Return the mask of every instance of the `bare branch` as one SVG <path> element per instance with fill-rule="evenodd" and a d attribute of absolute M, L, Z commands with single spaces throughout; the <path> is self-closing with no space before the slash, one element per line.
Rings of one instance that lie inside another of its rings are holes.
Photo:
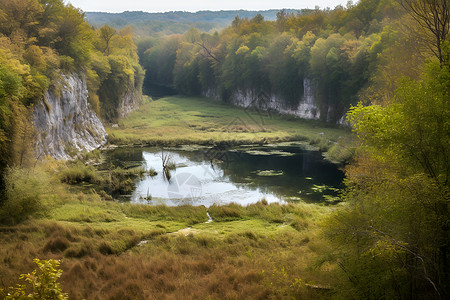
<path fill-rule="evenodd" d="M 214 55 L 213 54 L 211 50 L 207 48 L 204 42 L 200 43 L 201 42 L 196 42 L 194 43 L 202 47 L 204 51 L 206 54 L 206 56 L 211 58 L 215 60 L 220 63 L 221 61 Z"/>
<path fill-rule="evenodd" d="M 442 52 L 442 43 L 448 38 L 450 27 L 450 6 L 448 0 L 397 0 L 408 12 L 413 19 L 423 28 L 427 30 L 433 37 L 432 45 L 435 50 L 433 52 L 439 60 L 441 64 L 444 62 L 445 58 Z"/>
<path fill-rule="evenodd" d="M 395 239 L 389 234 L 378 229 L 372 226 L 368 226 L 368 228 L 376 232 L 389 238 L 392 243 L 400 248 L 404 249 L 406 251 L 412 255 L 421 262 L 423 271 L 424 273 L 424 278 L 430 283 L 440 299 L 441 299 L 441 296 L 436 286 L 436 285 L 431 279 L 428 274 L 426 267 L 425 262 L 422 256 L 405 246 L 404 244 L 399 241 Z"/>

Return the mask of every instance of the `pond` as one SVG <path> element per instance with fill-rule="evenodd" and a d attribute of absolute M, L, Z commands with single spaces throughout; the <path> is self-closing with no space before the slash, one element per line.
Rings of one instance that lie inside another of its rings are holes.
<path fill-rule="evenodd" d="M 134 203 L 163 204 L 170 206 L 186 205 L 204 205 L 208 207 L 214 204 L 225 204 L 233 202 L 243 205 L 257 202 L 264 199 L 269 203 L 273 202 L 306 201 L 311 202 L 334 201 L 342 185 L 342 181 L 344 176 L 337 166 L 324 160 L 319 152 L 309 148 L 309 146 L 301 142 L 291 142 L 287 143 L 261 146 L 242 146 L 238 148 L 223 150 L 218 148 L 197 147 L 165 148 L 118 148 L 107 152 L 108 164 L 127 168 L 140 166 L 147 171 L 152 170 L 156 171 L 157 175 L 147 175 L 135 180 L 135 189 L 132 194 L 124 196 Z M 163 161 L 168 165 L 172 165 L 171 169 L 163 167 Z"/>

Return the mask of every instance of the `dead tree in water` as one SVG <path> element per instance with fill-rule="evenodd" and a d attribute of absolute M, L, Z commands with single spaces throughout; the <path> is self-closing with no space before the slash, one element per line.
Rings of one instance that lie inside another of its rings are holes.
<path fill-rule="evenodd" d="M 165 178 L 166 178 L 169 182 L 172 176 L 171 175 L 170 169 L 171 170 L 175 169 L 175 163 L 172 162 L 170 154 L 166 153 L 165 155 L 164 150 L 162 150 L 161 155 L 162 164 L 164 177 Z"/>

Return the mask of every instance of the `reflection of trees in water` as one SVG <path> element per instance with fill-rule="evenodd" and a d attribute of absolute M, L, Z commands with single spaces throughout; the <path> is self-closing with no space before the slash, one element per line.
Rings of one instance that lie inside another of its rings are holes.
<path fill-rule="evenodd" d="M 248 188 L 254 190 L 258 189 L 264 193 L 272 193 L 278 196 L 298 196 L 318 201 L 322 199 L 322 193 L 314 193 L 312 189 L 316 183 L 333 187 L 339 186 L 343 178 L 343 174 L 334 165 L 324 162 L 319 152 L 296 151 L 299 152 L 291 156 L 275 155 L 253 155 L 241 152 L 240 155 L 235 155 L 234 158 L 221 164 L 224 174 L 229 177 L 232 182 L 243 184 Z M 263 170 L 283 171 L 283 175 L 275 176 L 258 176 L 256 173 Z M 299 195 L 300 190 L 310 192 L 311 194 L 304 193 Z M 311 180 L 305 178 L 312 178 Z"/>
<path fill-rule="evenodd" d="M 254 191 L 258 190 L 263 193 L 271 193 L 277 196 L 299 196 L 309 198 L 318 201 L 322 199 L 322 193 L 318 193 L 313 191 L 314 184 L 318 184 L 333 187 L 340 187 L 343 177 L 343 173 L 337 169 L 335 165 L 324 161 L 320 153 L 312 151 L 307 151 L 297 147 L 253 147 L 247 150 L 267 151 L 269 154 L 271 150 L 281 150 L 293 155 L 286 156 L 273 154 L 274 155 L 258 155 L 246 153 L 245 151 L 210 149 L 193 153 L 189 153 L 188 158 L 192 161 L 203 162 L 208 160 L 211 164 L 213 169 L 219 168 L 223 170 L 224 177 L 228 177 L 230 181 L 239 186 Z M 276 176 L 258 176 L 256 173 L 263 170 L 269 170 L 282 171 L 284 175 Z M 312 195 L 305 195 L 308 191 Z M 302 190 L 303 194 L 297 193 Z"/>
<path fill-rule="evenodd" d="M 209 164 L 205 169 L 216 171 L 210 175 L 220 181 L 229 181 L 239 187 L 252 191 L 258 190 L 263 193 L 273 194 L 279 197 L 285 196 L 306 198 L 319 202 L 322 198 L 322 193 L 313 190 L 314 185 L 323 185 L 333 187 L 340 187 L 344 174 L 334 165 L 324 161 L 319 152 L 307 151 L 297 147 L 253 147 L 246 150 L 266 152 L 270 155 L 249 154 L 244 151 L 213 149 L 205 149 L 189 151 L 183 150 L 163 150 L 152 148 L 125 148 L 113 150 L 111 158 L 132 161 L 144 161 L 143 151 L 150 152 L 161 157 L 163 164 L 162 176 L 169 181 L 172 176 L 168 167 L 169 161 L 174 165 L 188 161 L 197 164 Z M 275 176 L 258 176 L 257 172 L 265 170 L 283 171 L 283 175 Z M 271 150 L 277 151 L 281 150 L 292 155 L 285 155 L 269 154 Z"/>

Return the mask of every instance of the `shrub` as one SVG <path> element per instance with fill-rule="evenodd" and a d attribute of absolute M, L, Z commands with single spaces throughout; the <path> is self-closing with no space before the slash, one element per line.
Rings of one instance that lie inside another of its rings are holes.
<path fill-rule="evenodd" d="M 340 144 L 334 144 L 324 155 L 326 159 L 332 162 L 337 163 L 346 163 L 350 161 L 353 157 L 355 153 L 355 148 L 351 147 L 347 147 Z"/>
<path fill-rule="evenodd" d="M 62 252 L 67 249 L 70 245 L 70 243 L 65 237 L 61 236 L 55 236 L 55 237 L 49 240 L 45 245 L 43 250 L 44 252 L 48 252 L 49 251 L 53 253 Z"/>
<path fill-rule="evenodd" d="M 16 168 L 11 168 L 6 171 L 5 178 L 5 198 L 0 208 L 0 223 L 7 224 L 15 224 L 24 220 L 28 217 L 38 212 L 43 210 L 42 197 L 47 189 L 48 183 L 47 178 L 44 174 L 33 171 Z"/>
<path fill-rule="evenodd" d="M 153 177 L 158 175 L 157 171 L 153 168 L 150 168 L 147 173 L 149 176 Z"/>
<path fill-rule="evenodd" d="M 34 259 L 34 262 L 39 266 L 32 273 L 26 274 L 22 274 L 19 278 L 26 281 L 31 287 L 32 293 L 27 293 L 27 284 L 19 285 L 15 288 L 11 288 L 9 289 L 14 290 L 6 295 L 5 299 L 9 300 L 18 299 L 29 299 L 52 300 L 59 300 L 68 299 L 68 295 L 62 292 L 62 289 L 60 285 L 57 281 L 61 276 L 62 272 L 59 268 L 59 261 L 50 259 L 51 260 L 44 260 Z"/>
<path fill-rule="evenodd" d="M 65 257 L 74 258 L 79 258 L 92 255 L 94 251 L 92 244 L 88 241 L 88 242 L 74 244 L 63 252 Z"/>
<path fill-rule="evenodd" d="M 71 184 L 75 184 L 83 182 L 92 183 L 96 183 L 100 182 L 100 178 L 97 172 L 93 166 L 86 166 L 81 163 L 78 163 L 71 166 L 64 170 L 61 174 L 61 181 Z"/>

